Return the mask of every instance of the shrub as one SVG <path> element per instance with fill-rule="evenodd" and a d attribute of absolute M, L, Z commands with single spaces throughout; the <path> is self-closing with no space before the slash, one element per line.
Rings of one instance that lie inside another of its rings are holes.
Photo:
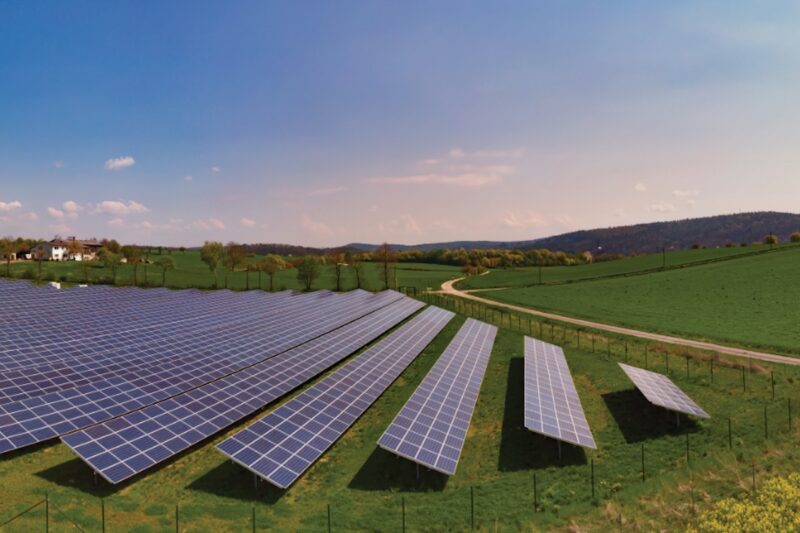
<path fill-rule="evenodd" d="M 771 233 L 770 234 L 764 237 L 763 242 L 764 244 L 775 245 L 773 244 L 778 244 L 779 240 L 777 236 Z"/>
<path fill-rule="evenodd" d="M 798 231 L 793 233 L 792 233 L 790 237 L 791 242 L 796 243 L 800 242 L 800 231 Z"/>
<path fill-rule="evenodd" d="M 723 499 L 717 502 L 714 508 L 702 514 L 691 531 L 700 532 L 731 532 L 754 531 L 773 532 L 796 531 L 800 530 L 800 474 L 794 472 L 787 477 L 778 477 L 767 480 L 752 497 Z"/>

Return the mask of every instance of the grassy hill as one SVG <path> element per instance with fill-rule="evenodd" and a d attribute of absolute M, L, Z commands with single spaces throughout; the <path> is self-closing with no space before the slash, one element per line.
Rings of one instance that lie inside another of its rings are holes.
<path fill-rule="evenodd" d="M 485 292 L 484 297 L 599 321 L 655 331 L 768 349 L 789 353 L 800 353 L 800 285 L 797 281 L 800 274 L 800 248 L 792 247 L 779 252 L 756 255 L 687 268 L 651 273 L 646 275 L 603 279 L 571 284 L 536 286 Z M 647 264 L 643 257 L 640 263 L 634 259 L 562 270 L 547 275 L 549 279 L 570 276 L 570 270 L 592 273 L 624 270 L 625 262 Z M 502 272 L 493 280 L 494 273 L 468 281 L 470 286 L 489 285 L 518 282 L 521 275 L 533 276 L 533 272 L 522 273 Z"/>

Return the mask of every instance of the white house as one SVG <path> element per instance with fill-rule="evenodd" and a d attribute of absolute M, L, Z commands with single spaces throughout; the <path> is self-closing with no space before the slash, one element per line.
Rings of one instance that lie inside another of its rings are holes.
<path fill-rule="evenodd" d="M 77 240 L 74 236 L 67 239 L 56 238 L 50 241 L 37 245 L 34 250 L 36 254 L 40 254 L 43 260 L 61 261 L 68 260 L 80 261 L 85 260 L 93 260 L 102 246 L 97 240 Z M 82 251 L 79 253 L 69 253 L 70 246 L 73 242 L 77 242 L 80 246 Z"/>

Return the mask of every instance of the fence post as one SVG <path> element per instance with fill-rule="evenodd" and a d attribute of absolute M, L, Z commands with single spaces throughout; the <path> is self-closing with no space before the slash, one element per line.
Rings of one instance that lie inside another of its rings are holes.
<path fill-rule="evenodd" d="M 641 456 L 642 478 L 642 482 L 645 482 L 646 478 L 645 469 L 645 448 L 643 443 L 641 446 Z"/>
<path fill-rule="evenodd" d="M 328 533 L 331 533 L 331 511 L 330 504 L 327 504 L 327 523 Z"/>
<path fill-rule="evenodd" d="M 175 527 L 176 533 L 179 533 L 179 508 L 178 504 L 176 504 L 175 509 Z"/>
<path fill-rule="evenodd" d="M 253 506 L 252 509 L 252 533 L 256 533 L 256 515 L 255 506 Z"/>
<path fill-rule="evenodd" d="M 105 512 L 104 498 L 101 498 L 101 515 L 102 533 L 106 533 Z"/>
<path fill-rule="evenodd" d="M 401 498 L 401 502 L 402 522 L 402 532 L 405 533 L 406 529 L 405 510 L 405 503 L 404 496 L 402 496 Z"/>
<path fill-rule="evenodd" d="M 687 468 L 690 464 L 690 445 L 689 434 L 687 431 L 686 436 L 686 450 Z"/>
<path fill-rule="evenodd" d="M 536 473 L 534 470 L 533 477 L 533 481 L 534 503 L 534 512 L 538 511 L 538 500 L 537 479 Z"/>
<path fill-rule="evenodd" d="M 592 457 L 590 464 L 591 472 L 591 486 L 592 498 L 594 501 L 595 497 L 595 485 L 594 466 L 594 462 Z"/>
<path fill-rule="evenodd" d="M 743 392 L 746 392 L 746 387 L 745 368 L 743 364 L 741 367 L 742 376 L 742 380 Z"/>
<path fill-rule="evenodd" d="M 470 490 L 470 506 L 471 530 L 475 530 L 474 513 L 474 489 L 471 485 Z"/>
<path fill-rule="evenodd" d="M 710 360 L 710 376 L 711 382 L 713 385 L 714 381 L 714 359 L 713 356 Z"/>
<path fill-rule="evenodd" d="M 768 438 L 768 426 L 767 411 L 767 407 L 765 404 L 764 409 L 764 437 L 766 441 Z"/>
<path fill-rule="evenodd" d="M 771 381 L 772 397 L 773 402 L 775 398 L 775 388 L 774 371 L 771 371 Z"/>
<path fill-rule="evenodd" d="M 46 491 L 45 496 L 45 532 L 48 533 L 49 531 L 49 495 Z"/>

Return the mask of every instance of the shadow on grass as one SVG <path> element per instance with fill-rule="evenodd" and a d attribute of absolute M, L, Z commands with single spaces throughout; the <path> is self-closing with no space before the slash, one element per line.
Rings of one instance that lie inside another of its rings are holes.
<path fill-rule="evenodd" d="M 231 461 L 225 461 L 194 480 L 188 487 L 189 489 L 203 492 L 217 496 L 236 499 L 242 501 L 274 504 L 287 492 L 259 478 L 251 472 Z"/>
<path fill-rule="evenodd" d="M 127 486 L 128 482 L 124 482 L 114 486 L 98 475 L 96 479 L 94 474 L 87 464 L 77 457 L 36 473 L 37 476 L 52 483 L 65 487 L 75 489 L 92 496 L 101 498 L 110 496 Z"/>
<path fill-rule="evenodd" d="M 699 429 L 695 421 L 686 415 L 674 412 L 651 404 L 641 393 L 637 388 L 603 394 L 603 399 L 627 442 L 634 443 L 662 437 L 668 435 L 679 435 L 695 432 Z"/>
<path fill-rule="evenodd" d="M 347 486 L 352 489 L 371 491 L 396 490 L 414 492 L 443 491 L 450 476 L 419 466 L 413 462 L 397 456 L 377 446 L 367 460 Z"/>
<path fill-rule="evenodd" d="M 560 455 L 558 441 L 531 431 L 524 427 L 524 360 L 521 356 L 510 359 L 504 409 L 498 467 L 499 471 L 514 471 L 543 468 L 551 466 L 587 464 L 587 458 L 583 448 L 562 442 Z"/>

